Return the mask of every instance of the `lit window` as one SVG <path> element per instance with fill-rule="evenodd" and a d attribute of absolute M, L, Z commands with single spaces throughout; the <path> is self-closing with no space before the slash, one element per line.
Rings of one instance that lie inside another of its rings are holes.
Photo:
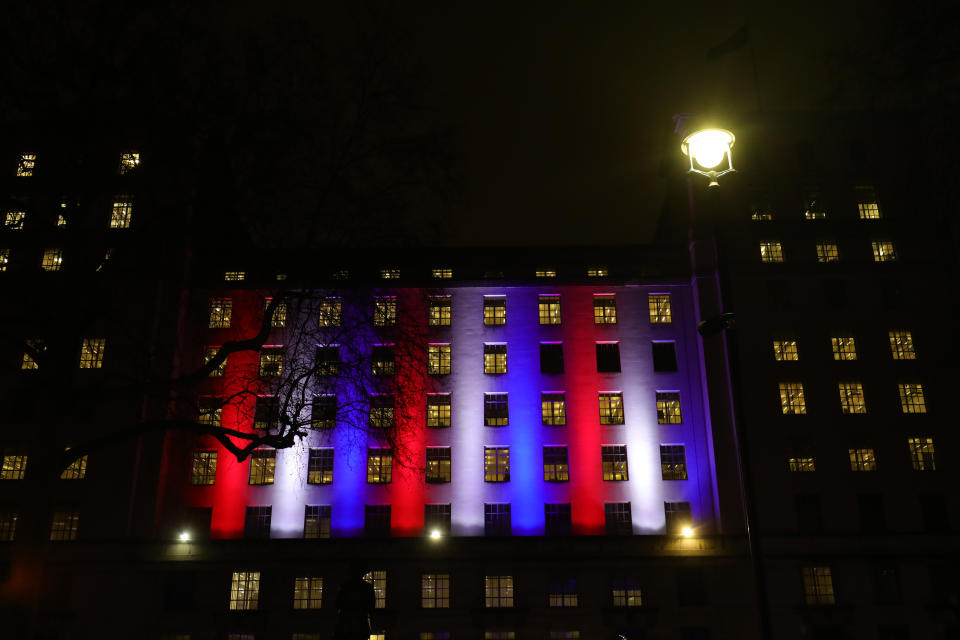
<path fill-rule="evenodd" d="M 514 631 L 504 630 L 488 630 L 484 632 L 484 640 L 515 640 L 516 635 Z"/>
<path fill-rule="evenodd" d="M 232 576 L 229 605 L 229 610 L 254 610 L 258 609 L 260 580 L 260 572 L 234 572 Z"/>
<path fill-rule="evenodd" d="M 229 328 L 231 324 L 232 306 L 232 300 L 223 298 L 214 298 L 209 300 L 208 311 L 208 328 Z"/>
<path fill-rule="evenodd" d="M 46 352 L 46 345 L 42 339 L 28 339 L 25 342 L 29 350 L 25 350 L 22 355 L 20 370 L 35 370 L 39 369 L 39 364 L 34 357 Z"/>
<path fill-rule="evenodd" d="M 640 585 L 635 579 L 629 578 L 620 579 L 614 580 L 612 586 L 613 607 L 637 607 L 642 606 L 642 597 Z"/>
<path fill-rule="evenodd" d="M 502 374 L 507 373 L 507 345 L 502 343 L 495 344 L 484 344 L 484 374 Z"/>
<path fill-rule="evenodd" d="M 508 536 L 512 535 L 512 511 L 510 503 L 484 503 L 484 534 L 487 536 Z"/>
<path fill-rule="evenodd" d="M 550 536 L 559 535 L 570 535 L 572 532 L 572 526 L 571 507 L 570 503 L 545 503 L 545 534 Z"/>
<path fill-rule="evenodd" d="M 136 151 L 131 151 L 129 152 L 123 152 L 121 155 L 119 167 L 118 171 L 120 175 L 124 175 L 136 169 L 140 164 L 140 153 Z"/>
<path fill-rule="evenodd" d="M 610 274 L 606 267 L 591 267 L 587 269 L 587 277 L 606 277 Z"/>
<path fill-rule="evenodd" d="M 26 468 L 29 456 L 16 453 L 5 453 L 2 458 L 2 464 L 0 464 L 0 480 L 20 480 L 24 478 Z"/>
<path fill-rule="evenodd" d="M 604 504 L 605 528 L 605 534 L 615 536 L 632 535 L 633 531 L 631 502 L 609 502 Z"/>
<path fill-rule="evenodd" d="M 216 398 L 204 397 L 199 399 L 198 406 L 198 415 L 197 422 L 206 425 L 220 427 L 222 422 L 222 401 Z"/>
<path fill-rule="evenodd" d="M 664 502 L 665 525 L 665 529 L 668 534 L 680 534 L 684 527 L 690 527 L 693 523 L 691 510 L 691 506 L 689 502 Z"/>
<path fill-rule="evenodd" d="M 866 410 L 862 384 L 858 382 L 844 382 L 838 384 L 842 413 L 847 414 L 865 414 Z"/>
<path fill-rule="evenodd" d="M 550 426 L 561 426 L 566 425 L 565 398 L 564 393 L 541 393 L 541 408 L 542 424 Z"/>
<path fill-rule="evenodd" d="M 881 218 L 876 191 L 873 186 L 858 186 L 855 189 L 860 219 L 869 220 Z"/>
<path fill-rule="evenodd" d="M 88 456 L 85 455 L 75 460 L 61 472 L 60 479 L 65 480 L 80 480 L 85 478 L 87 468 Z M 64 450 L 69 452 L 69 446 Z"/>
<path fill-rule="evenodd" d="M 451 451 L 450 447 L 426 447 L 426 483 L 449 483 L 451 480 Z"/>
<path fill-rule="evenodd" d="M 383 279 L 400 279 L 400 270 L 393 268 L 389 268 L 387 269 L 380 269 L 380 277 Z"/>
<path fill-rule="evenodd" d="M 97 369 L 102 368 L 105 346 L 105 339 L 101 338 L 86 338 L 82 340 L 79 364 L 80 369 Z"/>
<path fill-rule="evenodd" d="M 605 445 L 601 447 L 602 468 L 603 480 L 608 481 L 628 481 L 628 471 L 627 450 L 625 445 Z"/>
<path fill-rule="evenodd" d="M 311 427 L 315 429 L 333 429 L 336 425 L 337 414 L 338 410 L 337 399 L 335 395 L 318 395 L 313 398 L 311 410 Z"/>
<path fill-rule="evenodd" d="M 802 577 L 805 603 L 808 605 L 831 605 L 835 604 L 835 596 L 832 577 L 832 571 L 830 567 L 822 566 L 810 566 L 802 568 Z"/>
<path fill-rule="evenodd" d="M 294 609 L 318 609 L 322 607 L 323 584 L 323 577 L 299 577 L 295 579 L 294 598 Z"/>
<path fill-rule="evenodd" d="M 668 294 L 650 294 L 648 297 L 648 304 L 650 320 L 651 324 L 667 324 L 672 322 L 672 313 L 671 296 Z"/>
<path fill-rule="evenodd" d="M 804 216 L 806 220 L 824 220 L 828 217 L 821 198 L 820 190 L 814 189 L 808 189 L 804 195 Z"/>
<path fill-rule="evenodd" d="M 46 248 L 43 253 L 41 265 L 41 268 L 45 271 L 51 272 L 60 270 L 62 265 L 62 249 L 56 248 Z"/>
<path fill-rule="evenodd" d="M 450 582 L 450 578 L 449 574 L 423 574 L 421 580 L 421 608 L 449 608 Z"/>
<path fill-rule="evenodd" d="M 685 449 L 684 445 L 660 445 L 661 471 L 663 480 L 688 480 L 685 456 Z"/>
<path fill-rule="evenodd" d="M 555 269 L 543 269 L 541 270 L 536 270 L 535 274 L 537 278 L 555 278 L 557 274 Z"/>
<path fill-rule="evenodd" d="M 601 425 L 607 425 L 624 424 L 624 414 L 622 393 L 618 392 L 599 393 L 599 416 Z"/>
<path fill-rule="evenodd" d="M 839 256 L 838 245 L 834 242 L 818 242 L 816 246 L 817 254 L 817 259 L 819 263 L 839 262 Z"/>
<path fill-rule="evenodd" d="M 33 176 L 36 160 L 36 154 L 32 153 L 22 153 L 20 156 L 16 173 L 17 177 L 28 177 Z"/>
<path fill-rule="evenodd" d="M 335 271 L 331 273 L 331 279 L 336 280 L 344 280 L 349 279 L 350 275 L 349 270 L 341 269 Z"/>
<path fill-rule="evenodd" d="M 428 344 L 428 373 L 431 375 L 446 375 L 450 374 L 452 369 L 451 352 L 451 344 Z"/>
<path fill-rule="evenodd" d="M 264 347 L 260 354 L 259 373 L 260 377 L 276 377 L 280 376 L 282 372 L 283 356 L 283 347 Z"/>
<path fill-rule="evenodd" d="M 261 396 L 256 398 L 254 412 L 254 429 L 261 431 L 269 431 L 275 429 L 279 420 L 279 406 L 277 398 L 272 396 Z"/>
<path fill-rule="evenodd" d="M 451 530 L 451 504 L 426 504 L 424 509 L 425 519 L 425 530 L 428 532 L 438 531 L 444 535 L 449 535 Z"/>
<path fill-rule="evenodd" d="M 368 505 L 364 506 L 364 535 L 367 537 L 385 538 L 390 536 L 391 532 L 391 505 L 387 504 Z"/>
<path fill-rule="evenodd" d="M 217 452 L 213 450 L 197 451 L 193 452 L 190 481 L 190 485 L 209 486 L 214 485 L 217 465 Z"/>
<path fill-rule="evenodd" d="M 901 383 L 898 386 L 902 412 L 906 414 L 913 413 L 926 413 L 926 407 L 923 389 L 921 384 L 907 384 Z"/>
<path fill-rule="evenodd" d="M 936 471 L 935 456 L 935 450 L 933 438 L 927 437 L 916 437 L 914 438 L 908 438 L 908 445 L 910 452 L 913 471 Z"/>
<path fill-rule="evenodd" d="M 320 327 L 340 327 L 342 319 L 342 299 L 333 297 L 326 297 L 321 300 L 319 304 L 318 315 L 318 323 Z"/>
<path fill-rule="evenodd" d="M 788 469 L 792 472 L 815 472 L 815 458 L 811 457 L 788 457 Z"/>
<path fill-rule="evenodd" d="M 250 456 L 249 485 L 265 485 L 274 483 L 276 460 L 276 451 L 273 449 L 255 449 Z"/>
<path fill-rule="evenodd" d="M 432 271 L 432 277 L 436 279 L 448 279 L 452 278 L 453 274 L 453 270 L 450 268 L 433 268 Z"/>
<path fill-rule="evenodd" d="M 682 416 L 680 400 L 680 393 L 672 391 L 668 392 L 663 392 L 657 391 L 656 398 L 658 424 L 682 424 Z"/>
<path fill-rule="evenodd" d="M 380 609 L 385 608 L 386 602 L 387 572 L 384 570 L 375 570 L 367 573 L 363 578 L 374 587 L 375 597 L 375 608 Z"/>
<path fill-rule="evenodd" d="M 334 376 L 338 374 L 340 362 L 340 351 L 338 345 L 330 345 L 328 346 L 317 346 L 317 352 L 316 363 L 317 375 L 322 376 Z"/>
<path fill-rule="evenodd" d="M 485 577 L 485 608 L 508 608 L 514 606 L 514 583 L 513 576 L 489 575 Z"/>
<path fill-rule="evenodd" d="M 539 298 L 539 325 L 556 325 L 561 324 L 561 316 L 560 295 L 541 295 Z"/>
<path fill-rule="evenodd" d="M 204 354 L 204 364 L 208 363 L 219 353 L 219 347 L 206 347 Z M 225 374 L 226 364 L 226 357 L 216 368 L 214 368 L 210 373 L 210 377 L 221 377 Z"/>
<path fill-rule="evenodd" d="M 505 426 L 509 424 L 508 411 L 508 393 L 484 393 L 484 422 L 485 426 Z"/>
<path fill-rule="evenodd" d="M 127 197 L 119 197 L 113 202 L 109 227 L 112 229 L 125 229 L 130 227 L 132 215 L 132 201 Z"/>
<path fill-rule="evenodd" d="M 504 325 L 506 321 L 506 302 L 505 297 L 499 296 L 484 296 L 484 325 L 491 326 Z"/>
<path fill-rule="evenodd" d="M 798 348 L 796 340 L 774 340 L 773 343 L 774 356 L 776 361 L 798 361 Z"/>
<path fill-rule="evenodd" d="M 595 324 L 614 324 L 617 322 L 616 301 L 615 295 L 611 294 L 598 295 L 594 295 L 594 320 Z"/>
<path fill-rule="evenodd" d="M 286 324 L 287 312 L 287 308 L 286 301 L 279 301 L 275 307 L 271 318 L 270 319 L 270 328 L 284 328 Z M 273 300 L 273 298 L 265 298 L 264 305 L 265 312 Z"/>
<path fill-rule="evenodd" d="M 569 481 L 569 474 L 568 451 L 566 446 L 543 446 L 543 465 L 544 481 L 551 482 L 565 482 Z"/>
<path fill-rule="evenodd" d="M 510 479 L 509 456 L 509 447 L 484 447 L 484 478 L 485 482 L 508 482 Z"/>
<path fill-rule="evenodd" d="M 0 542 L 12 542 L 15 538 L 17 519 L 17 513 L 7 509 L 0 509 Z"/>
<path fill-rule="evenodd" d="M 851 469 L 853 471 L 877 471 L 877 462 L 875 453 L 873 448 L 850 448 L 848 451 Z"/>
<path fill-rule="evenodd" d="M 451 323 L 451 296 L 431 296 L 429 300 L 429 313 L 428 324 L 431 326 L 449 326 Z"/>
<path fill-rule="evenodd" d="M 77 536 L 79 521 L 79 512 L 74 509 L 68 508 L 57 508 L 54 511 L 51 523 L 50 541 L 71 541 L 76 540 Z"/>
<path fill-rule="evenodd" d="M 371 371 L 373 376 L 390 376 L 395 374 L 395 350 L 394 345 L 376 345 L 372 347 L 371 364 Z"/>
<path fill-rule="evenodd" d="M 894 360 L 911 360 L 916 359 L 916 354 L 911 331 L 903 330 L 889 331 L 889 340 L 892 356 Z"/>
<path fill-rule="evenodd" d="M 835 336 L 831 338 L 832 351 L 834 360 L 857 360 L 857 356 L 855 340 L 853 336 Z"/>
<path fill-rule="evenodd" d="M 307 480 L 308 484 L 329 484 L 333 482 L 334 464 L 334 449 L 330 448 L 311 448 L 309 451 L 308 468 L 308 475 Z"/>
<path fill-rule="evenodd" d="M 450 394 L 427 394 L 427 414 L 426 423 L 428 427 L 444 428 L 451 426 L 451 399 Z"/>
<path fill-rule="evenodd" d="M 25 211 L 7 211 L 5 218 L 5 228 L 12 230 L 22 230 L 26 215 Z"/>
<path fill-rule="evenodd" d="M 806 409 L 803 385 L 801 383 L 791 382 L 789 383 L 779 383 L 779 388 L 781 403 L 781 407 L 783 415 L 801 415 L 806 414 Z"/>
<path fill-rule="evenodd" d="M 57 224 L 57 228 L 62 228 L 67 226 L 67 220 L 64 215 L 58 213 Z M 65 207 L 65 203 L 61 203 L 61 207 Z"/>
<path fill-rule="evenodd" d="M 782 246 L 779 241 L 769 241 L 765 242 L 761 242 L 760 247 L 761 261 L 767 263 L 779 263 L 784 261 L 783 259 Z"/>
<path fill-rule="evenodd" d="M 447 631 L 430 631 L 428 632 L 420 632 L 418 636 L 419 640 L 450 640 L 450 633 Z"/>
<path fill-rule="evenodd" d="M 272 506 L 247 506 L 245 510 L 244 529 L 244 537 L 248 539 L 266 539 L 270 538 L 272 514 Z"/>
<path fill-rule="evenodd" d="M 328 505 L 307 505 L 305 508 L 304 525 L 304 539 L 326 539 L 331 537 L 331 507 Z"/>
<path fill-rule="evenodd" d="M 373 318 L 375 326 L 395 326 L 397 317 L 397 299 L 394 297 L 377 297 L 374 303 L 374 316 Z"/>
<path fill-rule="evenodd" d="M 892 262 L 897 260 L 897 258 L 894 243 L 890 241 L 873 241 L 871 243 L 873 254 L 874 262 Z"/>
<path fill-rule="evenodd" d="M 8 270 L 10 254 L 10 249 L 4 248 L 0 250 L 0 272 L 4 272 Z"/>
<path fill-rule="evenodd" d="M 372 428 L 387 429 L 394 427 L 395 403 L 393 394 L 378 394 L 371 397 L 370 402 L 370 416 L 369 423 Z"/>
<path fill-rule="evenodd" d="M 367 482 L 371 484 L 384 484 L 392 482 L 392 475 L 393 457 L 392 450 L 383 448 L 370 448 L 367 453 Z"/>
<path fill-rule="evenodd" d="M 566 580 L 551 581 L 548 586 L 548 605 L 551 607 L 574 607 L 578 606 L 578 597 L 575 579 L 564 579 Z M 558 637 L 568 637 L 564 635 Z"/>

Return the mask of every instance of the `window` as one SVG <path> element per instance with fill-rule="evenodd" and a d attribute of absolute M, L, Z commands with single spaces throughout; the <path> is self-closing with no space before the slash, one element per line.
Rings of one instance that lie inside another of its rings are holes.
<path fill-rule="evenodd" d="M 33 176 L 36 160 L 36 154 L 32 153 L 22 153 L 20 156 L 16 173 L 17 177 L 28 177 Z"/>
<path fill-rule="evenodd" d="M 690 606 L 704 606 L 707 602 L 707 595 L 704 578 L 704 572 L 702 566 L 680 566 L 677 571 L 677 597 L 678 603 L 681 607 Z M 710 640 L 704 635 L 697 635 L 695 627 L 693 635 L 689 633 L 689 629 L 684 629 L 681 640 Z"/>
<path fill-rule="evenodd" d="M 323 577 L 299 577 L 295 578 L 294 593 L 294 609 L 318 609 L 322 607 L 323 584 Z"/>
<path fill-rule="evenodd" d="M 260 577 L 260 572 L 234 572 L 232 576 L 229 606 L 229 610 L 254 610 L 258 609 Z"/>
<path fill-rule="evenodd" d="M 892 356 L 894 360 L 911 360 L 916 359 L 916 354 L 911 331 L 905 330 L 895 330 L 889 332 L 889 340 Z"/>
<path fill-rule="evenodd" d="M 509 447 L 484 447 L 484 478 L 485 482 L 506 482 L 510 480 L 509 457 Z"/>
<path fill-rule="evenodd" d="M 779 241 L 767 241 L 760 243 L 760 249 L 761 261 L 765 263 L 781 263 L 784 261 L 783 257 L 782 246 Z"/>
<path fill-rule="evenodd" d="M 609 324 L 616 324 L 617 320 L 616 299 L 615 295 L 611 294 L 595 294 L 593 299 L 594 301 L 594 321 L 596 325 Z"/>
<path fill-rule="evenodd" d="M 637 607 L 642 606 L 642 598 L 641 589 L 638 581 L 632 578 L 619 578 L 612 581 L 612 598 L 614 607 Z"/>
<path fill-rule="evenodd" d="M 565 482 L 569 481 L 568 451 L 566 446 L 543 446 L 543 465 L 544 481 L 551 482 Z"/>
<path fill-rule="evenodd" d="M 339 345 L 331 345 L 327 346 L 317 346 L 317 374 L 320 376 L 335 376 L 339 373 L 340 357 L 340 350 Z"/>
<path fill-rule="evenodd" d="M 0 250 L 0 272 L 4 272 L 8 270 L 10 254 L 10 249 L 4 248 Z"/>
<path fill-rule="evenodd" d="M 510 536 L 512 532 L 511 523 L 511 505 L 508 503 L 484 503 L 484 511 L 485 535 L 490 536 Z"/>
<path fill-rule="evenodd" d="M 806 414 L 806 407 L 803 386 L 801 383 L 792 382 L 788 383 L 779 383 L 779 387 L 782 413 L 785 415 L 801 415 Z"/>
<path fill-rule="evenodd" d="M 121 153 L 118 171 L 120 175 L 125 175 L 137 168 L 140 164 L 140 153 L 136 151 L 130 151 Z"/>
<path fill-rule="evenodd" d="M 208 328 L 229 328 L 231 324 L 232 306 L 232 299 L 214 298 L 209 300 L 209 313 Z"/>
<path fill-rule="evenodd" d="M 841 404 L 842 413 L 847 414 L 865 414 L 866 410 L 862 384 L 858 382 L 840 382 L 838 386 Z"/>
<path fill-rule="evenodd" d="M 279 407 L 277 399 L 272 396 L 262 396 L 256 398 L 254 413 L 254 429 L 262 431 L 269 431 L 275 429 L 279 420 Z"/>
<path fill-rule="evenodd" d="M 562 374 L 564 370 L 563 346 L 562 343 L 540 343 L 540 372 L 546 374 Z"/>
<path fill-rule="evenodd" d="M 334 462 L 334 448 L 312 448 L 309 450 L 308 469 L 308 475 L 307 482 L 310 484 L 329 484 L 333 482 Z"/>
<path fill-rule="evenodd" d="M 675 343 L 672 341 L 656 341 L 651 343 L 652 347 L 653 363 L 653 368 L 655 372 L 673 372 L 678 370 Z"/>
<path fill-rule="evenodd" d="M 660 451 L 662 478 L 664 480 L 688 480 L 685 458 L 685 449 L 684 445 L 660 445 Z"/>
<path fill-rule="evenodd" d="M 451 279 L 453 276 L 453 270 L 450 268 L 433 268 L 432 271 L 432 277 L 436 279 Z"/>
<path fill-rule="evenodd" d="M 874 568 L 873 577 L 875 601 L 879 604 L 898 604 L 902 601 L 900 585 L 897 568 L 894 566 L 879 566 Z"/>
<path fill-rule="evenodd" d="M 483 314 L 484 325 L 493 326 L 504 325 L 506 321 L 506 301 L 504 296 L 484 296 L 484 303 Z"/>
<path fill-rule="evenodd" d="M 214 485 L 217 465 L 217 452 L 213 450 L 194 451 L 192 461 L 190 483 L 191 485 L 206 486 Z"/>
<path fill-rule="evenodd" d="M 853 471 L 877 471 L 877 462 L 874 450 L 873 448 L 850 448 L 848 451 L 851 469 Z"/>
<path fill-rule="evenodd" d="M 446 375 L 450 374 L 452 369 L 451 348 L 451 344 L 428 344 L 428 373 L 431 375 Z"/>
<path fill-rule="evenodd" d="M 429 300 L 429 311 L 428 324 L 431 326 L 450 326 L 451 322 L 451 296 L 431 296 Z"/>
<path fill-rule="evenodd" d="M 62 263 L 62 249 L 56 248 L 46 248 L 43 253 L 41 265 L 41 268 L 45 271 L 51 272 L 60 270 Z"/>
<path fill-rule="evenodd" d="M 426 609 L 441 608 L 449 608 L 450 582 L 450 578 L 449 574 L 423 574 L 421 578 L 421 607 Z"/>
<path fill-rule="evenodd" d="M 896 250 L 893 242 L 889 241 L 873 241 L 871 243 L 873 254 L 874 262 L 892 262 L 897 260 Z"/>
<path fill-rule="evenodd" d="M 38 357 L 46 351 L 46 343 L 41 339 L 26 339 L 25 344 L 28 349 L 23 352 L 20 369 L 23 370 L 35 370 L 39 369 L 39 364 L 34 356 Z"/>
<path fill-rule="evenodd" d="M 509 424 L 508 411 L 508 393 L 484 393 L 484 426 L 505 426 Z"/>
<path fill-rule="evenodd" d="M 370 418 L 369 423 L 372 428 L 377 428 L 388 429 L 394 427 L 394 396 L 391 394 L 379 394 L 371 397 L 370 402 Z"/>
<path fill-rule="evenodd" d="M 539 325 L 557 325 L 561 324 L 561 303 L 559 295 L 540 295 L 538 299 Z"/>
<path fill-rule="evenodd" d="M 245 513 L 244 537 L 248 539 L 266 539 L 270 537 L 272 510 L 272 506 L 247 506 Z"/>
<path fill-rule="evenodd" d="M 507 630 L 488 630 L 484 632 L 484 640 L 515 640 L 515 632 Z"/>
<path fill-rule="evenodd" d="M 487 575 L 485 578 L 485 608 L 506 608 L 514 606 L 514 583 L 513 576 L 493 575 Z"/>
<path fill-rule="evenodd" d="M 857 508 L 861 531 L 868 532 L 882 532 L 886 530 L 886 518 L 882 495 L 878 493 L 863 493 L 856 496 Z"/>
<path fill-rule="evenodd" d="M 544 268 L 546 269 L 536 270 L 534 275 L 538 278 L 556 278 L 557 274 L 556 270 L 551 268 Z"/>
<path fill-rule="evenodd" d="M 391 526 L 391 505 L 365 505 L 364 535 L 368 537 L 376 537 L 381 538 L 390 536 Z"/>
<path fill-rule="evenodd" d="M 367 453 L 367 483 L 374 484 L 384 484 L 392 482 L 392 475 L 393 455 L 391 449 L 383 448 L 370 448 Z"/>
<path fill-rule="evenodd" d="M 325 297 L 320 301 L 318 309 L 318 323 L 319 327 L 340 327 L 342 320 L 342 299 L 334 297 Z"/>
<path fill-rule="evenodd" d="M 426 447 L 426 483 L 449 483 L 451 480 L 451 451 L 450 447 Z"/>
<path fill-rule="evenodd" d="M 827 214 L 819 190 L 815 189 L 809 189 L 805 192 L 803 204 L 804 216 L 806 220 L 826 220 Z"/>
<path fill-rule="evenodd" d="M 670 294 L 648 294 L 648 304 L 650 320 L 651 324 L 668 324 L 672 322 L 672 311 L 671 298 Z"/>
<path fill-rule="evenodd" d="M 325 539 L 331 537 L 331 507 L 328 505 L 307 505 L 305 508 L 304 525 L 304 539 Z"/>
<path fill-rule="evenodd" d="M 545 503 L 545 531 L 546 535 L 570 535 L 572 532 L 572 526 L 571 507 L 570 503 Z"/>
<path fill-rule="evenodd" d="M 902 412 L 906 414 L 915 413 L 926 413 L 926 407 L 923 389 L 921 384 L 908 384 L 900 383 L 898 386 Z"/>
<path fill-rule="evenodd" d="M 831 568 L 826 566 L 806 566 L 801 569 L 805 603 L 809 605 L 835 605 L 835 594 L 833 584 Z"/>
<path fill-rule="evenodd" d="M 932 533 L 944 533 L 949 531 L 949 520 L 947 507 L 944 494 L 937 492 L 923 492 L 918 495 L 921 511 L 921 519 L 924 531 Z"/>
<path fill-rule="evenodd" d="M 792 456 L 788 458 L 788 469 L 792 472 L 815 472 L 815 458 L 811 456 Z"/>
<path fill-rule="evenodd" d="M 444 428 L 451 426 L 451 398 L 450 394 L 427 394 L 427 427 Z"/>
<path fill-rule="evenodd" d="M 619 347 L 619 343 L 615 342 L 597 342 L 595 346 L 597 366 L 597 371 L 603 373 L 619 373 L 621 369 Z"/>
<path fill-rule="evenodd" d="M 222 410 L 223 404 L 221 400 L 217 398 L 207 397 L 200 397 L 198 403 L 198 415 L 197 422 L 209 426 L 221 426 L 222 420 Z"/>
<path fill-rule="evenodd" d="M 602 445 L 601 450 L 603 480 L 608 481 L 628 481 L 628 473 L 627 450 L 625 445 Z"/>
<path fill-rule="evenodd" d="M 110 229 L 125 229 L 130 227 L 133 207 L 132 200 L 126 196 L 121 196 L 114 200 L 109 225 Z"/>
<path fill-rule="evenodd" d="M 664 502 L 664 507 L 666 530 L 667 534 L 680 534 L 684 527 L 692 526 L 691 506 L 689 502 Z"/>
<path fill-rule="evenodd" d="M 371 363 L 371 371 L 373 376 L 390 376 L 395 374 L 395 347 L 391 343 L 390 345 L 375 345 L 372 350 Z"/>
<path fill-rule="evenodd" d="M 80 369 L 98 369 L 102 368 L 105 345 L 105 339 L 101 338 L 84 338 L 82 341 L 79 365 Z"/>
<path fill-rule="evenodd" d="M 601 392 L 599 395 L 599 413 L 601 425 L 609 425 L 624 424 L 624 414 L 622 393 L 618 392 Z"/>
<path fill-rule="evenodd" d="M 609 270 L 605 267 L 596 266 L 598 267 L 591 267 L 587 269 L 587 277 L 607 277 L 609 274 Z"/>
<path fill-rule="evenodd" d="M 839 256 L 838 245 L 833 241 L 825 241 L 816 243 L 817 261 L 820 263 L 826 263 L 839 262 Z"/>
<path fill-rule="evenodd" d="M 484 374 L 503 374 L 507 373 L 507 345 L 503 343 L 492 344 L 488 343 L 484 345 Z"/>
<path fill-rule="evenodd" d="M 916 437 L 907 439 L 913 471 L 936 471 L 935 456 L 935 450 L 933 438 L 929 437 Z"/>
<path fill-rule="evenodd" d="M 319 395 L 313 397 L 311 411 L 311 427 L 315 429 L 333 429 L 336 425 L 337 414 L 338 410 L 337 399 L 335 395 Z"/>
<path fill-rule="evenodd" d="M 857 360 L 856 346 L 854 336 L 835 336 L 831 338 L 832 351 L 834 360 Z"/>
<path fill-rule="evenodd" d="M 50 541 L 76 541 L 79 522 L 79 513 L 76 509 L 60 507 L 54 510 L 51 524 Z"/>
<path fill-rule="evenodd" d="M 380 269 L 380 275 L 381 279 L 400 279 L 400 270 L 393 268 L 389 268 L 387 269 Z"/>
<path fill-rule="evenodd" d="M 286 326 L 287 312 L 287 306 L 285 301 L 281 300 L 275 306 L 272 317 L 270 319 L 270 328 L 283 328 Z M 265 298 L 264 303 L 264 308 L 265 312 L 269 307 L 274 298 Z"/>
<path fill-rule="evenodd" d="M 797 528 L 800 533 L 807 534 L 819 534 L 823 532 L 823 517 L 821 500 L 819 495 L 815 494 L 798 494 L 794 496 L 797 519 Z"/>
<path fill-rule="evenodd" d="M 0 480 L 23 480 L 29 456 L 15 452 L 5 452 L 2 458 L 2 466 L 0 466 Z"/>
<path fill-rule="evenodd" d="M 631 506 L 630 502 L 617 502 L 613 503 L 604 503 L 605 525 L 605 530 L 607 535 L 632 535 L 633 531 L 632 523 Z"/>
<path fill-rule="evenodd" d="M 275 449 L 255 449 L 250 456 L 249 485 L 265 485 L 274 483 L 276 455 Z"/>
<path fill-rule="evenodd" d="M 5 228 L 12 230 L 22 230 L 26 215 L 26 212 L 22 211 L 10 211 L 6 212 L 4 224 Z"/>
<path fill-rule="evenodd" d="M 682 424 L 682 416 L 679 392 L 671 391 L 657 391 L 656 397 L 658 424 Z"/>
<path fill-rule="evenodd" d="M 15 536 L 17 520 L 17 513 L 8 509 L 0 509 L 0 542 L 10 542 L 14 540 Z"/>
<path fill-rule="evenodd" d="M 387 572 L 384 570 L 375 570 L 367 573 L 363 578 L 373 586 L 376 598 L 375 607 L 379 609 L 385 608 L 386 602 Z"/>
<path fill-rule="evenodd" d="M 65 480 L 80 480 L 85 478 L 88 460 L 88 456 L 85 455 L 75 460 L 61 472 L 60 479 Z M 65 451 L 69 452 L 70 448 L 68 446 Z"/>
<path fill-rule="evenodd" d="M 855 190 L 858 206 L 859 214 L 859 218 L 863 220 L 872 220 L 881 218 L 876 191 L 873 186 L 857 186 Z"/>
<path fill-rule="evenodd" d="M 430 532 L 436 530 L 445 535 L 449 535 L 451 528 L 451 504 L 425 504 L 425 531 Z"/>
<path fill-rule="evenodd" d="M 209 373 L 210 377 L 221 377 L 225 375 L 225 372 L 227 359 L 225 358 Z M 210 362 L 219 352 L 219 347 L 207 347 L 204 352 L 204 365 Z"/>
<path fill-rule="evenodd" d="M 570 579 L 554 580 L 550 581 L 548 587 L 548 605 L 551 607 L 574 607 L 578 606 L 578 596 L 576 588 L 576 580 L 571 578 Z"/>
<path fill-rule="evenodd" d="M 541 393 L 541 408 L 542 424 L 550 426 L 561 426 L 566 425 L 565 396 L 563 392 Z"/>
<path fill-rule="evenodd" d="M 397 317 L 397 299 L 394 297 L 377 297 L 374 302 L 374 313 L 373 320 L 375 326 L 395 326 Z"/>
<path fill-rule="evenodd" d="M 283 354 L 283 347 L 264 347 L 260 354 L 259 373 L 261 377 L 276 377 L 280 376 L 282 372 Z"/>

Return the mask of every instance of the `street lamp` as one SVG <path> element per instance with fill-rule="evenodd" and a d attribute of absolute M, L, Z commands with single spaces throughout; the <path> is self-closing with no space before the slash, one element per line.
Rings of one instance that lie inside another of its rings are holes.
<path fill-rule="evenodd" d="M 688 173 L 694 173 L 706 176 L 710 180 L 708 187 L 714 187 L 719 186 L 717 179 L 721 176 L 735 171 L 732 162 L 732 151 L 735 141 L 733 133 L 724 129 L 703 129 L 686 136 L 681 143 L 681 150 L 689 159 L 689 166 Z"/>

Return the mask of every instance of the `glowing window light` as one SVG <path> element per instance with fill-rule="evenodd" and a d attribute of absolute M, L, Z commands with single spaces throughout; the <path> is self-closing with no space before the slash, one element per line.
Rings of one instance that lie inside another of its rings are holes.
<path fill-rule="evenodd" d="M 133 202 L 128 196 L 122 196 L 114 200 L 112 208 L 111 217 L 109 225 L 110 229 L 124 229 L 129 228 L 131 224 Z"/>
<path fill-rule="evenodd" d="M 13 230 L 22 230 L 26 215 L 26 212 L 22 211 L 7 211 L 5 217 L 4 224 L 5 228 Z"/>
<path fill-rule="evenodd" d="M 140 153 L 136 151 L 130 151 L 121 153 L 120 163 L 118 170 L 120 175 L 125 175 L 137 168 L 140 164 Z"/>
<path fill-rule="evenodd" d="M 62 249 L 56 248 L 48 248 L 44 250 L 41 263 L 41 268 L 45 271 L 51 272 L 58 271 L 61 269 L 63 258 L 62 253 Z"/>
<path fill-rule="evenodd" d="M 36 160 L 36 153 L 21 153 L 16 173 L 17 177 L 28 177 L 33 176 Z"/>

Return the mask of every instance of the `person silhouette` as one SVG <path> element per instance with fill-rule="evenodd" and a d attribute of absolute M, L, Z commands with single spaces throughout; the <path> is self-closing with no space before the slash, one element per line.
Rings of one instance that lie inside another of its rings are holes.
<path fill-rule="evenodd" d="M 368 572 L 368 568 L 364 560 L 356 559 L 351 563 L 347 580 L 341 585 L 336 601 L 338 616 L 334 633 L 334 640 L 368 640 L 371 632 L 371 617 L 376 605 L 376 594 L 373 586 L 364 579 L 364 575 Z"/>

